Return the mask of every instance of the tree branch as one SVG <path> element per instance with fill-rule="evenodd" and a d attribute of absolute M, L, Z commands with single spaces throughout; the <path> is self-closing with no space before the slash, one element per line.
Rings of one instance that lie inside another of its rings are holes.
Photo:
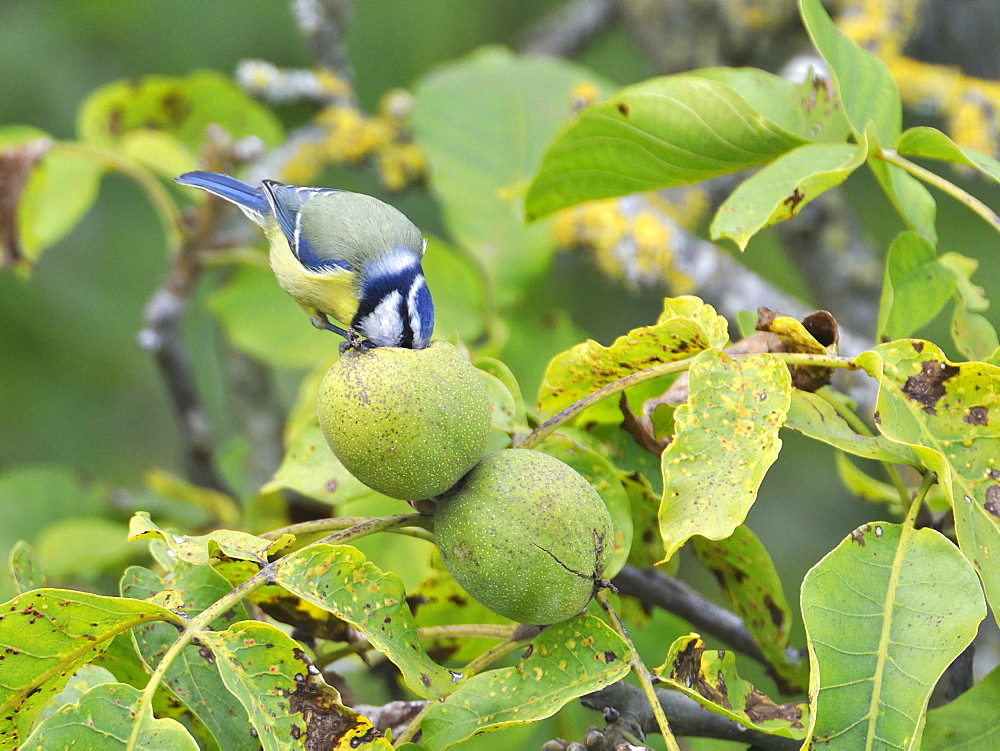
<path fill-rule="evenodd" d="M 524 53 L 567 57 L 579 49 L 607 27 L 615 13 L 615 0 L 570 0 L 542 19 L 534 26 L 528 30 L 520 49 Z"/>
<path fill-rule="evenodd" d="M 656 694 L 675 734 L 688 737 L 706 737 L 741 742 L 763 751 L 790 751 L 801 748 L 802 742 L 753 730 L 703 708 L 692 699 L 677 691 L 657 688 Z M 611 717 L 613 721 L 621 721 L 616 715 L 630 719 L 646 733 L 657 732 L 652 710 L 641 689 L 631 683 L 619 682 L 582 698 L 580 703 L 589 708 L 605 712 L 605 718 Z"/>
<path fill-rule="evenodd" d="M 181 449 L 181 462 L 185 476 L 192 483 L 226 493 L 230 492 L 216 470 L 208 419 L 202 408 L 189 355 L 182 339 L 180 325 L 187 310 L 199 267 L 195 259 L 195 249 L 200 244 L 193 239 L 186 242 L 174 259 L 166 277 L 146 305 L 144 315 L 144 326 L 137 336 L 139 346 L 152 353 L 168 392 L 179 429 Z"/>
<path fill-rule="evenodd" d="M 709 600 L 688 585 L 655 569 L 642 569 L 626 564 L 612 580 L 612 584 L 623 594 L 635 597 L 646 603 L 666 610 L 687 620 L 700 631 L 718 638 L 734 649 L 765 665 L 767 661 L 744 622 L 739 616 Z"/>
<path fill-rule="evenodd" d="M 354 76 L 345 41 L 346 31 L 352 19 L 354 7 L 354 0 L 292 0 L 290 7 L 301 34 L 311 43 L 314 54 L 319 64 L 353 86 Z"/>

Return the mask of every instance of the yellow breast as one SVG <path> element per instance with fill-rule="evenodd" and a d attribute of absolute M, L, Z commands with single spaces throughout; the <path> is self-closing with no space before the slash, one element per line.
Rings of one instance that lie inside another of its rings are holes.
<path fill-rule="evenodd" d="M 294 255 L 284 235 L 275 223 L 265 231 L 270 243 L 269 262 L 280 286 L 312 317 L 318 311 L 331 316 L 344 325 L 349 326 L 358 308 L 358 295 L 355 273 L 344 269 L 334 269 L 320 273 L 305 268 Z"/>

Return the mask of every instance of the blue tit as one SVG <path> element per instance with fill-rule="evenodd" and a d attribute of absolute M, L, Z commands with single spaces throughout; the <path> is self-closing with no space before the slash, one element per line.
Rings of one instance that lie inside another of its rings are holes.
<path fill-rule="evenodd" d="M 338 333 L 355 342 L 354 331 L 367 339 L 371 346 L 390 346 L 420 349 L 429 345 L 434 322 L 434 308 L 420 262 L 426 245 L 417 227 L 398 210 L 370 196 L 340 190 L 292 186 L 265 179 L 260 189 L 224 174 L 196 170 L 174 178 L 179 184 L 199 188 L 237 205 L 253 221 L 263 229 L 270 243 L 269 261 L 280 285 L 306 312 L 315 326 Z M 350 327 L 349 332 L 330 323 L 328 316 Z"/>

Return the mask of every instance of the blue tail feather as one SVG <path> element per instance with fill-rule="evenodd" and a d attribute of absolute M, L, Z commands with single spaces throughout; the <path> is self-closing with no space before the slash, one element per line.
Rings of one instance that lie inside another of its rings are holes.
<path fill-rule="evenodd" d="M 241 208 L 247 216 L 257 223 L 263 225 L 265 219 L 270 213 L 269 204 L 261 191 L 246 183 L 230 176 L 224 174 L 205 171 L 193 171 L 181 175 L 175 178 L 176 183 L 186 186 L 199 188 L 230 202 Z"/>

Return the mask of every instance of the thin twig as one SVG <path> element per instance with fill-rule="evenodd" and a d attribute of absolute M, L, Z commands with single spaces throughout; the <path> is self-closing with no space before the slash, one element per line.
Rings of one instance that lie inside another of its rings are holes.
<path fill-rule="evenodd" d="M 647 604 L 661 608 L 686 620 L 700 632 L 716 637 L 733 649 L 765 665 L 769 664 L 741 617 L 708 599 L 686 584 L 655 569 L 642 569 L 626 564 L 611 582 L 622 594 L 633 596 Z"/>
<path fill-rule="evenodd" d="M 660 733 L 663 738 L 668 751 L 680 751 L 663 708 L 652 685 L 653 677 L 643 661 L 619 616 L 612 606 L 606 590 L 602 589 L 596 593 L 595 598 L 607 615 L 615 632 L 625 641 L 629 651 L 629 660 L 635 677 L 638 681 L 654 717 L 656 730 Z"/>

